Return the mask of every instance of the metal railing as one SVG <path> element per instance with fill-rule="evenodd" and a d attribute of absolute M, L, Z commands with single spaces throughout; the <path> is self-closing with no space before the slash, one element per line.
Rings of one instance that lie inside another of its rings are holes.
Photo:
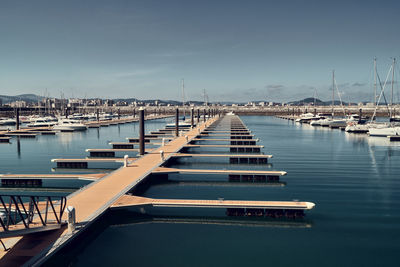
<path fill-rule="evenodd" d="M 57 224 L 61 225 L 62 221 L 61 219 L 66 207 L 66 197 L 55 196 L 37 196 L 15 195 L 0 195 L 0 209 L 1 213 L 0 220 L 1 229 L 5 232 L 24 229 L 30 229 L 32 225 L 44 227 L 51 225 Z M 17 225 L 23 225 L 23 227 L 11 227 Z"/>

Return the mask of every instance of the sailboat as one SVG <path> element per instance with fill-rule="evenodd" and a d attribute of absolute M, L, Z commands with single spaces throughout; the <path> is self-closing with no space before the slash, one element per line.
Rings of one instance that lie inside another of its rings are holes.
<path fill-rule="evenodd" d="M 184 79 L 182 79 L 182 100 L 183 112 L 184 110 L 183 115 L 183 120 L 184 122 L 186 118 L 184 117 L 186 117 L 185 110 L 185 98 L 184 83 Z"/>
<path fill-rule="evenodd" d="M 334 112 L 335 92 L 335 87 L 338 92 L 342 108 L 344 108 L 343 107 L 340 94 L 337 87 L 335 77 L 335 72 L 333 69 L 332 74 L 332 109 L 331 118 L 326 118 L 325 116 L 321 116 L 322 118 L 318 120 L 315 120 L 309 124 L 312 126 L 318 126 L 336 128 L 341 127 L 345 127 L 347 122 L 345 119 L 334 119 Z"/>
<path fill-rule="evenodd" d="M 191 127 L 191 123 L 184 121 L 186 120 L 185 107 L 185 96 L 184 83 L 184 79 L 182 79 L 182 100 L 183 112 L 183 116 L 182 121 L 178 121 L 179 127 L 182 128 L 189 128 Z M 176 123 L 174 122 L 175 123 L 170 123 L 166 124 L 166 128 L 172 128 L 176 127 Z"/>
<path fill-rule="evenodd" d="M 347 127 L 346 125 L 345 131 L 351 133 L 368 133 L 370 128 L 384 128 L 387 126 L 383 124 L 378 124 L 374 122 L 373 121 L 374 116 L 369 123 L 365 123 L 367 122 L 359 116 L 359 120 L 358 121 L 354 120 L 353 121 L 349 121 Z M 373 85 L 374 91 L 373 89 L 374 95 L 374 100 L 373 98 L 375 109 L 377 105 L 377 80 L 378 76 L 377 73 L 377 69 L 376 58 L 374 58 L 374 87 Z"/>
<path fill-rule="evenodd" d="M 394 124 L 396 123 L 391 122 L 389 126 L 385 124 L 386 125 L 379 125 L 376 127 L 370 127 L 369 130 L 369 135 L 372 136 L 381 136 L 385 137 L 395 135 L 400 135 L 400 129 L 399 125 Z M 392 88 L 391 93 L 391 97 L 390 106 L 388 106 L 389 118 L 393 117 L 392 116 L 393 110 L 393 94 L 394 80 L 395 76 L 394 75 L 395 71 L 394 70 L 396 61 L 394 57 L 390 70 L 389 68 L 389 71 L 386 80 L 383 87 L 381 85 L 381 92 L 379 96 L 377 104 L 379 104 L 379 102 L 382 96 L 384 97 L 386 103 L 386 99 L 384 95 L 384 90 L 386 86 L 386 83 L 390 73 L 391 71 L 392 75 L 391 88 Z M 374 118 L 376 114 L 377 109 L 376 107 L 374 113 L 373 118 Z"/>

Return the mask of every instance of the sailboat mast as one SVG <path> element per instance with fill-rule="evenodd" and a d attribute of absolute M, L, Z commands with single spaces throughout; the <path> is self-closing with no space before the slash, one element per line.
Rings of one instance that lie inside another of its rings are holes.
<path fill-rule="evenodd" d="M 376 58 L 374 58 L 374 106 L 378 105 L 377 104 L 377 69 Z"/>
<path fill-rule="evenodd" d="M 395 64 L 396 59 L 394 58 L 393 57 L 392 73 L 391 91 L 391 96 L 390 107 L 391 105 L 390 113 L 390 117 L 392 117 L 393 105 L 394 88 L 394 78 L 395 70 L 394 72 Z"/>
<path fill-rule="evenodd" d="M 314 108 L 316 104 L 316 88 L 314 88 Z"/>
<path fill-rule="evenodd" d="M 182 101 L 183 113 L 184 118 L 185 116 L 185 98 L 184 83 L 184 79 L 182 79 Z"/>
<path fill-rule="evenodd" d="M 182 104 L 184 107 L 185 103 L 185 98 L 184 83 L 184 79 L 182 79 Z"/>
<path fill-rule="evenodd" d="M 332 74 L 332 119 L 334 115 L 334 92 L 335 88 L 334 90 L 335 86 L 335 72 L 333 69 Z"/>

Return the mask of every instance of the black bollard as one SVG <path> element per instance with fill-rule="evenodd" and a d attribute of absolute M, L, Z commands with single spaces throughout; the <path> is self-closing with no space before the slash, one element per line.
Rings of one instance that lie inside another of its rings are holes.
<path fill-rule="evenodd" d="M 176 120 L 175 127 L 175 136 L 178 137 L 179 135 L 179 110 L 178 108 L 176 109 L 175 120 Z"/>
<path fill-rule="evenodd" d="M 17 107 L 16 112 L 16 129 L 19 130 L 20 128 L 20 121 L 19 114 L 19 110 Z"/>
<path fill-rule="evenodd" d="M 194 126 L 194 110 L 192 107 L 191 112 L 191 128 L 195 127 Z"/>
<path fill-rule="evenodd" d="M 139 153 L 140 155 L 144 155 L 145 153 L 145 141 L 144 143 L 145 133 L 144 116 L 144 111 L 145 110 L 141 109 L 139 111 Z"/>

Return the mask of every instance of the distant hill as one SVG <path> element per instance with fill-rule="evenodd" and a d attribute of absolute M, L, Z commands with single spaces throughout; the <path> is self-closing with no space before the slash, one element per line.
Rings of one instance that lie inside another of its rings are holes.
<path fill-rule="evenodd" d="M 15 101 L 25 101 L 29 103 L 36 102 L 43 99 L 43 97 L 35 95 L 36 94 L 22 94 L 20 95 L 12 96 L 0 95 L 0 99 L 1 99 L 3 104 L 6 104 Z"/>
<path fill-rule="evenodd" d="M 116 98 L 118 99 L 113 99 L 114 102 L 122 101 L 130 103 L 135 101 L 139 102 L 148 103 L 153 103 L 157 100 L 159 104 L 164 104 L 164 105 L 168 104 L 173 105 L 182 105 L 182 103 L 181 101 L 169 100 L 151 99 L 142 100 L 134 98 Z M 195 101 L 188 101 L 184 104 L 188 105 L 188 103 L 198 105 L 203 104 L 203 102 Z"/>
<path fill-rule="evenodd" d="M 313 104 L 314 102 L 314 98 L 304 98 L 306 99 L 296 101 L 288 102 L 288 104 L 294 105 L 298 105 Z M 319 99 L 315 99 L 315 105 L 318 106 L 328 106 L 332 104 L 332 101 L 322 101 Z M 335 100 L 334 103 L 335 105 L 339 105 L 341 104 L 339 100 Z M 343 105 L 347 105 L 347 103 L 343 102 Z"/>
<path fill-rule="evenodd" d="M 20 94 L 22 95 L 10 96 L 4 95 L 0 95 L 0 99 L 1 99 L 3 104 L 5 104 L 16 101 L 24 101 L 28 103 L 38 102 L 36 101 L 40 100 L 40 101 L 45 97 L 34 95 L 36 94 Z M 181 105 L 182 103 L 181 101 L 169 100 L 150 99 L 146 100 L 142 100 L 135 98 L 118 98 L 114 99 L 111 99 L 115 102 L 124 101 L 128 103 L 134 102 L 153 103 L 156 101 L 161 104 L 168 105 L 166 104 L 175 105 Z M 197 101 L 189 101 L 185 104 L 191 103 L 192 104 L 199 105 L 203 104 L 203 102 Z"/>
<path fill-rule="evenodd" d="M 20 94 L 22 95 L 10 96 L 4 95 L 0 95 L 0 100 L 1 98 L 3 104 L 5 104 L 16 101 L 24 101 L 28 103 L 31 103 L 43 100 L 44 97 L 33 94 Z M 159 104 L 166 105 L 168 104 L 173 105 L 181 105 L 182 101 L 170 100 L 150 99 L 142 100 L 135 98 L 116 98 L 111 100 L 115 102 L 124 101 L 128 103 L 134 102 L 153 103 L 157 100 Z M 314 103 L 314 97 L 310 97 L 301 100 L 293 101 L 286 103 L 293 105 L 305 105 Z M 332 104 L 331 101 L 323 101 L 319 99 L 315 99 L 315 104 L 318 106 L 328 106 Z M 248 102 L 235 102 L 227 101 L 225 102 L 219 102 L 219 104 L 225 104 L 229 105 L 234 104 L 245 104 Z M 186 104 L 203 105 L 204 102 L 200 101 L 187 101 Z M 336 100 L 334 105 L 340 105 L 340 101 Z M 256 103 L 261 102 L 265 102 L 265 100 L 252 101 Z M 343 105 L 346 105 L 348 103 L 343 102 Z"/>

